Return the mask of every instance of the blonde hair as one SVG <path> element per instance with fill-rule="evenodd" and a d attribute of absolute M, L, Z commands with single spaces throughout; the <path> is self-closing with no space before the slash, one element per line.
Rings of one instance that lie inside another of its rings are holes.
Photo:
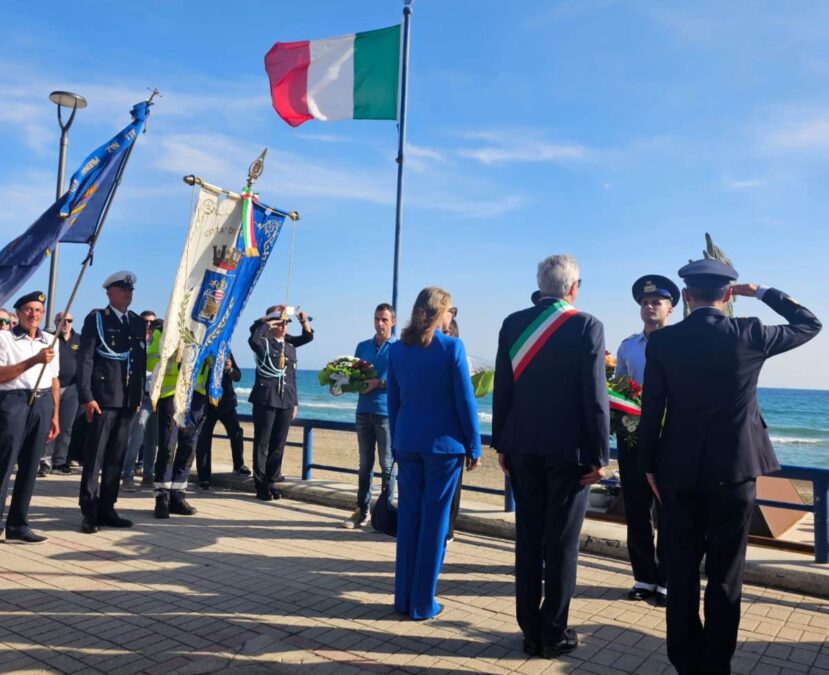
<path fill-rule="evenodd" d="M 437 287 L 427 287 L 420 291 L 415 301 L 409 323 L 401 334 L 401 341 L 408 346 L 413 346 L 417 345 L 425 348 L 430 345 L 435 330 L 441 323 L 444 313 L 452 307 L 452 296 L 444 289 Z"/>

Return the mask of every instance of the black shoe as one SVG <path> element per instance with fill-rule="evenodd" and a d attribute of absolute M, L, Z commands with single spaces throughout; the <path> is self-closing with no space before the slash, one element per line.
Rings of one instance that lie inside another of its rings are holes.
<path fill-rule="evenodd" d="M 234 473 L 241 476 L 249 476 L 251 475 L 251 471 L 247 466 L 243 465 L 239 467 L 234 469 Z"/>
<path fill-rule="evenodd" d="M 81 531 L 86 534 L 91 534 L 96 533 L 100 530 L 96 521 L 96 520 L 88 516 L 84 516 L 81 527 Z"/>
<path fill-rule="evenodd" d="M 171 499 L 169 505 L 169 513 L 172 514 L 189 516 L 197 513 L 197 509 L 188 503 L 186 499 L 182 497 Z"/>
<path fill-rule="evenodd" d="M 72 469 L 68 465 L 64 464 L 65 465 L 56 466 L 52 467 L 51 472 L 53 474 L 63 474 L 68 475 L 72 473 Z"/>
<path fill-rule="evenodd" d="M 654 591 L 647 589 L 636 587 L 634 586 L 628 591 L 627 596 L 628 599 L 634 601 L 642 601 L 646 600 L 650 598 L 654 595 Z"/>
<path fill-rule="evenodd" d="M 212 485 L 210 481 L 199 481 L 197 487 L 200 490 L 210 490 L 212 489 Z"/>
<path fill-rule="evenodd" d="M 35 544 L 45 542 L 48 538 L 41 535 L 35 534 L 32 530 L 28 529 L 18 532 L 14 532 L 6 529 L 5 543 L 16 544 Z"/>
<path fill-rule="evenodd" d="M 131 520 L 119 517 L 116 512 L 113 510 L 105 514 L 99 514 L 97 520 L 98 525 L 117 528 L 127 528 L 132 527 L 133 523 Z"/>
<path fill-rule="evenodd" d="M 666 607 L 667 603 L 667 592 L 665 591 L 657 590 L 655 593 L 655 601 L 657 606 L 662 607 Z"/>
<path fill-rule="evenodd" d="M 577 635 L 573 629 L 566 629 L 559 640 L 551 644 L 542 644 L 539 653 L 542 658 L 553 658 L 572 651 L 576 649 L 579 644 Z"/>
<path fill-rule="evenodd" d="M 170 515 L 170 507 L 167 495 L 157 495 L 154 511 L 154 517 L 160 519 L 167 519 Z"/>
<path fill-rule="evenodd" d="M 540 649 L 538 641 L 526 638 L 523 639 L 523 652 L 530 656 L 536 656 L 540 653 Z"/>
<path fill-rule="evenodd" d="M 256 494 L 256 498 L 263 501 L 270 501 L 274 499 L 273 495 L 269 492 L 257 492 Z"/>
<path fill-rule="evenodd" d="M 281 492 L 277 489 L 273 488 L 271 488 L 269 492 L 273 500 L 278 500 L 282 498 Z"/>
<path fill-rule="evenodd" d="M 48 463 L 41 461 L 39 465 L 39 469 L 37 473 L 37 477 L 46 477 L 51 473 L 51 468 Z"/>

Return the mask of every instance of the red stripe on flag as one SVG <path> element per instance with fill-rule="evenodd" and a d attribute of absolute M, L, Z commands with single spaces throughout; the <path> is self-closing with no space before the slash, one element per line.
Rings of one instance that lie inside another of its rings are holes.
<path fill-rule="evenodd" d="M 307 102 L 307 74 L 310 63 L 310 55 L 309 40 L 285 43 L 277 42 L 265 56 L 265 69 L 269 78 L 273 108 L 285 122 L 294 127 L 298 126 L 304 122 L 313 118 L 309 112 Z"/>
<path fill-rule="evenodd" d="M 530 349 L 524 356 L 516 369 L 514 373 L 514 380 L 515 382 L 535 355 L 547 341 L 551 334 L 557 330 L 559 326 L 567 320 L 577 312 L 575 309 L 564 313 L 557 318 L 544 332 Z"/>

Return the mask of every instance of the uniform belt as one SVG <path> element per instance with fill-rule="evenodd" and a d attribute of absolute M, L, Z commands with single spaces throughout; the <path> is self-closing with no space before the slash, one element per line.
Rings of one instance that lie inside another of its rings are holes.
<path fill-rule="evenodd" d="M 32 393 L 33 389 L 15 389 L 11 390 L 0 390 L 0 395 L 15 395 L 23 397 L 30 397 Z M 42 389 L 35 390 L 34 395 L 37 398 L 47 395 L 51 392 L 51 388 L 44 388 Z"/>

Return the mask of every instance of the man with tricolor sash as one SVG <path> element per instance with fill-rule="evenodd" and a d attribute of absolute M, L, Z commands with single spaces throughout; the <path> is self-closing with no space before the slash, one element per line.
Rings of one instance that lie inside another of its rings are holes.
<path fill-rule="evenodd" d="M 660 521 L 659 505 L 645 477 L 645 471 L 639 459 L 636 446 L 617 432 L 616 437 L 627 528 L 627 545 L 635 583 L 628 592 L 628 599 L 638 601 L 653 598 L 660 607 L 666 604 L 667 591 L 664 537 L 663 532 L 656 532 L 656 546 L 654 546 L 655 531 L 654 522 Z M 618 348 L 615 377 L 626 376 L 640 385 L 644 382 L 645 350 L 650 333 L 666 326 L 669 318 L 680 297 L 679 288 L 669 279 L 660 275 L 646 275 L 636 280 L 632 287 L 633 298 L 640 308 L 643 330 L 625 339 Z M 610 403 L 627 414 L 640 415 L 640 410 L 626 410 L 623 406 L 633 404 L 624 399 Z"/>
<path fill-rule="evenodd" d="M 497 450 L 500 465 L 511 481 L 516 501 L 516 613 L 527 654 L 551 658 L 575 649 L 579 645 L 575 632 L 568 628 L 569 602 L 575 589 L 579 534 L 588 504 L 589 486 L 602 478 L 609 455 L 609 408 L 604 359 L 605 353 L 604 330 L 600 321 L 572 306 L 581 283 L 577 262 L 569 255 L 554 255 L 539 263 L 537 277 L 540 295 L 533 306 L 506 317 L 499 335 L 493 402 L 492 446 Z"/>

